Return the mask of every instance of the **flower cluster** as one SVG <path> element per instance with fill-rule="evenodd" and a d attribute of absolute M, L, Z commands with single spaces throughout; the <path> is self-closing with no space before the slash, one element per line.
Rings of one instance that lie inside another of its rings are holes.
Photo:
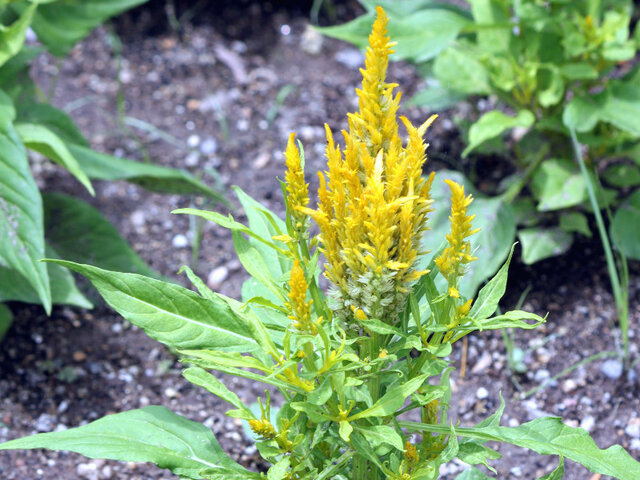
<path fill-rule="evenodd" d="M 386 29 L 387 17 L 382 9 L 378 7 L 378 15 L 369 39 L 362 85 L 357 91 L 359 99 L 359 111 L 348 116 L 349 130 L 342 132 L 345 143 L 344 151 L 336 145 L 331 130 L 326 125 L 328 171 L 320 174 L 319 202 L 317 210 L 301 207 L 297 208 L 312 217 L 319 226 L 323 252 L 327 262 L 325 274 L 332 283 L 332 308 L 339 317 L 365 321 L 373 317 L 393 324 L 404 305 L 412 283 L 426 273 L 415 268 L 419 253 L 421 237 L 426 228 L 427 213 L 431 211 L 430 189 L 433 177 L 422 178 L 422 166 L 426 160 L 425 145 L 422 138 L 435 116 L 416 128 L 405 118 L 401 118 L 409 135 L 405 146 L 398 134 L 397 110 L 401 94 L 392 93 L 396 85 L 385 82 L 389 56 L 393 51 Z"/>

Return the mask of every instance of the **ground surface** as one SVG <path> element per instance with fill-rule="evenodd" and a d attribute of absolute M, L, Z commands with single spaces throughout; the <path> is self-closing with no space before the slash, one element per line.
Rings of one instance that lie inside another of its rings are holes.
<path fill-rule="evenodd" d="M 158 163 L 193 170 L 214 186 L 216 179 L 207 173 L 216 168 L 225 187 L 238 185 L 277 213 L 283 210 L 275 178 L 284 174 L 282 153 L 289 131 L 296 131 L 307 151 L 307 173 L 323 167 L 323 122 L 329 123 L 334 131 L 345 126 L 345 112 L 354 110 L 354 89 L 359 83 L 360 52 L 347 45 L 324 38 L 317 53 L 312 52 L 318 38 L 305 34 L 309 18 L 293 10 L 265 12 L 256 3 L 222 16 L 199 16 L 196 26 L 185 21 L 181 33 L 155 26 L 153 15 L 139 14 L 116 24 L 122 40 L 122 56 L 116 55 L 109 30 L 101 27 L 60 63 L 46 55 L 39 59 L 36 75 L 45 92 L 52 90 L 55 105 L 69 110 L 96 149 L 140 159 L 146 154 Z M 181 367 L 165 349 L 100 304 L 93 312 L 58 307 L 48 319 L 39 307 L 11 304 L 16 320 L 0 349 L 0 440 L 79 425 L 107 414 L 157 403 L 211 427 L 225 450 L 248 467 L 258 468 L 256 453 L 237 422 L 224 416 L 225 406 L 180 377 Z M 502 422 L 513 426 L 542 414 L 561 415 L 567 423 L 588 428 L 601 448 L 618 442 L 640 458 L 640 391 L 637 377 L 610 379 L 601 370 L 602 360 L 579 368 L 522 402 L 506 367 L 504 343 L 498 333 L 484 333 L 470 338 L 467 376 L 453 375 L 455 407 L 463 424 L 473 424 L 496 409 L 500 391 L 509 404 Z M 605 267 L 597 241 L 576 244 L 568 255 L 529 267 L 513 264 L 505 308 L 512 307 L 528 285 L 533 286 L 523 306 L 541 315 L 549 311 L 549 322 L 536 332 L 516 332 L 515 343 L 527 351 L 528 374 L 515 377 L 525 391 L 592 354 L 614 349 L 613 308 Z M 192 234 L 187 218 L 169 215 L 173 208 L 191 205 L 192 198 L 151 194 L 125 183 L 96 183 L 97 196 L 91 200 L 72 179 L 45 163 L 35 168 L 43 189 L 81 195 L 104 213 L 149 264 L 163 274 L 184 281 L 176 273 L 180 265 L 190 263 Z M 154 479 L 175 477 L 152 466 L 88 460 L 75 454 L 34 451 L 0 453 L 0 478 L 10 480 L 61 479 Z M 228 232 L 207 224 L 195 270 L 226 295 L 237 297 L 246 276 L 234 256 Z M 499 479 L 537 478 L 554 467 L 552 459 L 505 447 L 503 459 L 495 462 Z M 452 113 L 444 112 L 428 136 L 432 158 L 457 158 L 462 146 L 453 129 Z M 640 310 L 639 267 L 632 264 L 632 353 L 638 357 Z M 130 126 L 118 127 L 117 105 L 119 94 L 124 100 L 124 116 L 150 123 L 178 140 L 175 146 L 150 131 Z M 414 71 L 407 64 L 393 64 L 389 78 L 400 83 L 407 99 L 421 85 Z M 245 401 L 254 402 L 262 387 L 226 379 Z M 574 480 L 593 478 L 582 468 L 570 464 L 566 478 Z M 404 108 L 403 113 L 415 121 L 426 118 L 430 112 Z M 462 467 L 454 464 L 443 478 L 451 479 Z M 276 99 L 284 87 L 292 90 L 282 103 Z M 354 10 L 339 12 L 345 20 Z M 459 347 L 453 356 L 459 366 Z"/>

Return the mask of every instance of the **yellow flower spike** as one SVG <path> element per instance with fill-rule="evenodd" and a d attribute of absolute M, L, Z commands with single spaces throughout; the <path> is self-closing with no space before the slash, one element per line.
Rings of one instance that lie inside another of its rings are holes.
<path fill-rule="evenodd" d="M 263 418 L 261 420 L 253 419 L 249 421 L 249 425 L 252 431 L 266 439 L 272 439 L 276 437 L 276 431 L 273 425 L 267 419 Z"/>
<path fill-rule="evenodd" d="M 416 128 L 406 118 L 402 119 L 409 135 L 405 145 L 400 137 L 397 116 L 400 94 L 394 94 L 395 84 L 387 83 L 385 79 L 392 45 L 386 31 L 387 16 L 380 7 L 378 14 L 369 40 L 361 89 L 356 90 L 359 100 L 359 111 L 348 115 L 348 131 L 343 131 L 344 150 L 337 146 L 330 128 L 325 125 L 327 140 L 327 171 L 320 173 L 319 201 L 316 210 L 300 206 L 299 211 L 313 218 L 319 225 L 321 248 L 326 260 L 325 275 L 333 285 L 330 292 L 331 308 L 340 319 L 376 319 L 395 324 L 414 282 L 427 272 L 414 269 L 420 250 L 420 243 L 432 202 L 429 194 L 433 176 L 422 177 L 426 145 L 422 138 L 435 116 Z"/>
<path fill-rule="evenodd" d="M 456 298 L 460 298 L 460 294 L 456 287 L 451 286 L 450 288 L 449 286 L 448 293 L 449 297 Z"/>
<path fill-rule="evenodd" d="M 304 180 L 304 174 L 300 152 L 295 143 L 295 133 L 291 133 L 288 142 L 285 155 L 287 170 L 285 174 L 285 178 L 288 201 L 291 215 L 296 222 L 304 225 L 307 218 L 298 208 L 307 206 L 309 202 L 308 185 Z"/>
<path fill-rule="evenodd" d="M 289 285 L 290 290 L 288 295 L 289 301 L 288 307 L 289 307 L 291 314 L 289 317 L 293 322 L 293 326 L 301 332 L 315 335 L 318 329 L 311 319 L 311 312 L 310 307 L 313 302 L 311 299 L 307 302 L 306 298 L 308 285 L 298 259 L 295 259 L 291 271 Z"/>
<path fill-rule="evenodd" d="M 435 263 L 441 273 L 448 281 L 450 287 L 455 287 L 455 282 L 458 277 L 464 274 L 464 266 L 478 258 L 471 256 L 471 245 L 467 238 L 481 229 L 471 229 L 471 223 L 476 215 L 467 215 L 467 208 L 471 203 L 473 199 L 471 195 L 465 196 L 464 191 L 464 187 L 448 179 L 444 181 L 450 186 L 452 204 L 450 217 L 451 231 L 446 237 L 449 245 L 435 261 Z"/>
<path fill-rule="evenodd" d="M 411 442 L 407 440 L 405 444 L 404 457 L 408 462 L 411 466 L 416 465 L 419 461 L 419 455 L 415 446 Z"/>

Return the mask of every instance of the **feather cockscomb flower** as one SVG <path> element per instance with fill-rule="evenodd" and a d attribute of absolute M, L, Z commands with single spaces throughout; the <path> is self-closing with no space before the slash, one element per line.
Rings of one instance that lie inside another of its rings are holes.
<path fill-rule="evenodd" d="M 287 199 L 290 214 L 295 223 L 294 227 L 298 230 L 304 230 L 308 223 L 308 217 L 299 210 L 299 207 L 307 207 L 309 202 L 308 185 L 305 181 L 304 176 L 304 167 L 300 151 L 295 143 L 295 134 L 291 132 L 285 153 L 285 157 L 287 169 L 285 176 Z"/>
<path fill-rule="evenodd" d="M 444 181 L 449 185 L 451 192 L 451 202 L 452 202 L 450 219 L 451 231 L 446 237 L 448 245 L 439 256 L 435 259 L 435 263 L 442 275 L 447 279 L 449 297 L 460 298 L 457 285 L 457 279 L 465 274 L 465 266 L 476 259 L 471 253 L 471 244 L 467 238 L 481 230 L 472 228 L 471 222 L 476 215 L 467 215 L 467 209 L 473 199 L 471 195 L 465 196 L 464 187 L 448 179 Z"/>
<path fill-rule="evenodd" d="M 288 306 L 291 313 L 289 317 L 292 321 L 295 328 L 304 333 L 313 334 L 317 334 L 317 328 L 311 319 L 311 312 L 310 308 L 313 302 L 312 300 L 306 301 L 308 284 L 305 278 L 303 269 L 300 265 L 299 260 L 295 259 L 291 271 L 289 285 L 289 302 Z"/>
<path fill-rule="evenodd" d="M 394 323 L 403 307 L 412 284 L 427 272 L 416 269 L 422 235 L 426 229 L 427 214 L 431 211 L 430 187 L 434 176 L 422 177 L 426 146 L 422 138 L 435 116 L 416 128 L 405 118 L 401 119 L 409 136 L 404 146 L 398 132 L 397 110 L 401 95 L 393 92 L 396 85 L 385 82 L 389 57 L 393 50 L 386 29 L 387 17 L 382 8 L 378 7 L 377 16 L 369 40 L 361 89 L 356 90 L 359 100 L 359 111 L 348 115 L 349 131 L 342 131 L 346 147 L 342 151 L 335 143 L 331 130 L 326 126 L 328 172 L 320 173 L 319 202 L 316 210 L 302 207 L 297 208 L 313 218 L 319 226 L 322 249 L 327 262 L 325 274 L 333 285 L 331 295 L 333 311 L 341 318 L 362 321 L 372 318 Z"/>

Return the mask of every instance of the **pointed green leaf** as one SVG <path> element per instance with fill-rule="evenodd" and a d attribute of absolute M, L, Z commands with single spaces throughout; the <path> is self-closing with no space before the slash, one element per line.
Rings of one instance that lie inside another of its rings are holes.
<path fill-rule="evenodd" d="M 403 453 L 405 447 L 401 435 L 393 428 L 387 425 L 360 426 L 356 425 L 354 427 L 356 431 L 361 433 L 370 443 L 375 448 L 384 444 L 390 445 Z"/>
<path fill-rule="evenodd" d="M 180 416 L 161 406 L 150 406 L 145 408 L 106 416 L 87 425 L 59 432 L 39 434 L 10 441 L 0 445 L 0 450 L 47 448 L 52 450 L 76 452 L 90 458 L 104 458 L 123 461 L 138 462 L 151 462 L 176 474 L 192 479 L 200 479 L 199 470 L 226 468 L 241 473 L 245 469 L 233 461 L 223 451 L 209 428 Z"/>
<path fill-rule="evenodd" d="M 46 260 L 70 269 L 87 277 L 111 307 L 132 323 L 143 329 L 146 334 L 172 348 L 179 349 L 201 349 L 212 348 L 229 351 L 249 351 L 259 348 L 247 325 L 235 315 L 224 301 L 213 302 L 184 287 L 134 274 L 109 271 L 92 266 L 57 260 Z"/>
<path fill-rule="evenodd" d="M 540 478 L 539 480 L 562 480 L 564 476 L 564 458 L 561 456 L 559 460 L 559 464 L 557 468 L 552 472 Z"/>
<path fill-rule="evenodd" d="M 508 275 L 508 270 L 515 246 L 514 244 L 505 263 L 498 272 L 480 291 L 468 315 L 478 321 L 483 320 L 491 316 L 496 310 L 501 299 L 505 293 Z"/>
<path fill-rule="evenodd" d="M 69 151 L 67 147 L 61 139 L 54 133 L 44 126 L 30 123 L 19 123 L 14 125 L 18 134 L 21 138 L 26 147 L 38 152 L 53 161 L 66 168 L 89 192 L 93 196 L 96 194 L 87 175 L 83 172 L 74 156 Z"/>
<path fill-rule="evenodd" d="M 71 118 L 66 112 L 47 103 L 30 103 L 21 106 L 17 114 L 19 122 L 41 125 L 53 132 L 64 142 L 78 145 L 90 148 L 90 144 Z M 34 56 L 40 53 L 40 51 L 36 51 Z"/>
<path fill-rule="evenodd" d="M 493 480 L 493 477 L 488 476 L 481 471 L 476 468 L 471 468 L 464 471 L 455 478 L 455 480 Z"/>
<path fill-rule="evenodd" d="M 4 263 L 24 276 L 34 288 L 48 313 L 51 309 L 51 294 L 47 269 L 45 265 L 38 262 L 45 254 L 42 202 L 39 190 L 30 172 L 25 149 L 11 123 L 16 114 L 11 101 L 0 89 L 0 227 L 4 230 L 0 236 L 0 257 Z"/>
<path fill-rule="evenodd" d="M 158 165 L 144 163 L 96 152 L 87 147 L 69 143 L 67 146 L 72 155 L 76 158 L 82 170 L 92 179 L 105 180 L 124 180 L 137 184 L 150 191 L 154 192 L 184 194 L 188 193 L 205 195 L 221 202 L 226 202 L 222 194 L 212 189 L 186 171 L 166 167 Z"/>
<path fill-rule="evenodd" d="M 529 449 L 544 455 L 555 455 L 567 458 L 584 466 L 593 472 L 612 476 L 621 480 L 637 480 L 640 476 L 640 463 L 619 445 L 615 445 L 605 449 L 600 449 L 584 429 L 571 427 L 564 425 L 559 417 L 543 417 L 513 428 L 496 426 L 463 428 L 458 426 L 455 431 L 458 436 L 483 440 L 509 443 L 520 447 Z M 410 431 L 427 431 L 437 433 L 448 433 L 448 427 L 441 425 L 436 425 L 404 421 L 398 421 L 399 426 Z"/>
<path fill-rule="evenodd" d="M 350 421 L 368 417 L 380 417 L 392 415 L 403 406 L 407 398 L 422 386 L 428 377 L 426 373 L 404 383 L 390 388 L 384 395 L 369 408 L 364 410 L 349 417 Z"/>
<path fill-rule="evenodd" d="M 560 255 L 566 252 L 570 247 L 573 241 L 573 235 L 558 228 L 550 228 L 548 229 L 538 228 L 521 229 L 517 234 L 522 245 L 522 261 L 528 265 L 549 257 Z"/>
<path fill-rule="evenodd" d="M 612 238 L 616 245 L 628 259 L 640 260 L 640 236 L 638 233 L 638 227 L 640 224 L 640 190 L 636 190 L 615 212 L 611 226 Z"/>
<path fill-rule="evenodd" d="M 94 306 L 77 288 L 74 278 L 67 269 L 57 265 L 51 264 L 46 265 L 50 282 L 52 303 L 60 305 L 72 305 L 77 307 L 90 309 Z M 36 304 L 40 303 L 39 298 L 37 293 L 25 278 L 16 271 L 0 266 L 0 301 L 17 301 Z M 60 255 L 52 248 L 48 245 L 46 245 L 45 253 L 48 258 L 60 258 Z"/>
<path fill-rule="evenodd" d="M 14 23 L 7 27 L 3 26 L 0 22 L 0 67 L 8 60 L 19 52 L 24 43 L 26 30 L 31 22 L 37 4 L 34 3 L 24 10 L 18 19 Z"/>
<path fill-rule="evenodd" d="M 342 439 L 346 442 L 348 443 L 350 440 L 351 433 L 353 432 L 353 427 L 348 421 L 344 420 L 339 422 L 339 434 Z"/>
<path fill-rule="evenodd" d="M 281 458 L 277 463 L 270 468 L 267 473 L 267 480 L 281 480 L 285 479 L 288 470 L 290 466 L 290 458 L 285 456 L 286 457 Z"/>
<path fill-rule="evenodd" d="M 201 387 L 236 407 L 238 409 L 244 412 L 244 418 L 248 420 L 255 418 L 250 409 L 244 405 L 237 395 L 229 390 L 224 384 L 213 375 L 198 367 L 191 367 L 184 370 L 181 374 L 190 382 Z"/>

